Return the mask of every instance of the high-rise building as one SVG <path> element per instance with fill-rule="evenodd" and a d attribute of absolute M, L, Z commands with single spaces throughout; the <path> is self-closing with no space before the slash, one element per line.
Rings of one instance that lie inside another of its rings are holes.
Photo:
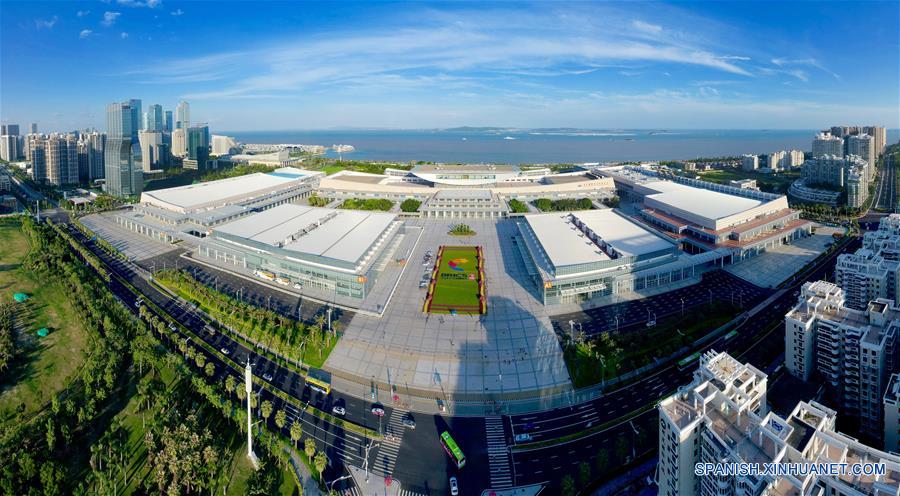
<path fill-rule="evenodd" d="M 662 401 L 658 404 L 659 418 L 659 459 L 656 473 L 660 496 L 719 494 L 715 491 L 710 492 L 706 486 L 707 482 L 715 484 L 717 480 L 711 479 L 706 482 L 694 473 L 695 464 L 705 462 L 708 455 L 719 455 L 722 448 L 730 445 L 716 440 L 729 437 L 729 432 L 735 425 L 740 426 L 739 430 L 731 431 L 731 440 L 738 441 L 760 427 L 762 417 L 766 416 L 767 375 L 749 364 L 742 364 L 728 354 L 709 351 L 700 358 L 700 365 L 691 383 L 679 389 L 677 394 Z M 731 457 L 724 456 L 715 460 L 717 462 Z"/>
<path fill-rule="evenodd" d="M 16 161 L 19 155 L 19 143 L 18 136 L 5 134 L 0 137 L 0 158 L 7 161 Z"/>
<path fill-rule="evenodd" d="M 148 107 L 146 123 L 144 130 L 151 131 L 163 131 L 164 122 L 163 119 L 163 113 L 161 105 L 157 104 L 153 104 Z"/>
<path fill-rule="evenodd" d="M 886 451 L 896 452 L 900 452 L 900 373 L 895 373 L 890 377 L 883 401 L 884 407 L 884 424 L 885 428 L 884 437 L 884 447 Z"/>
<path fill-rule="evenodd" d="M 824 185 L 842 188 L 847 184 L 850 173 L 855 170 L 868 177 L 864 170 L 868 167 L 867 163 L 858 157 L 854 156 L 828 155 L 821 155 L 821 156 L 805 161 L 802 166 L 802 174 L 808 185 Z"/>
<path fill-rule="evenodd" d="M 174 130 L 173 123 L 173 114 L 171 110 L 166 110 L 164 113 L 164 126 L 163 131 L 170 133 Z"/>
<path fill-rule="evenodd" d="M 840 157 L 844 156 L 844 143 L 842 138 L 828 133 L 819 133 L 814 139 L 812 145 L 812 154 L 813 158 L 818 158 L 825 155 L 832 155 Z"/>
<path fill-rule="evenodd" d="M 196 162 L 198 170 L 204 171 L 206 168 L 209 157 L 210 135 L 207 125 L 199 125 L 197 126 L 188 128 L 186 135 L 187 141 L 187 158 Z"/>
<path fill-rule="evenodd" d="M 19 136 L 19 126 L 16 124 L 4 124 L 0 126 L 0 135 Z"/>
<path fill-rule="evenodd" d="M 79 178 L 77 141 L 74 135 L 63 136 L 54 134 L 45 140 L 44 149 L 48 183 L 55 186 L 65 186 L 77 184 Z"/>
<path fill-rule="evenodd" d="M 45 150 L 45 145 L 46 139 L 40 135 L 32 135 L 29 144 L 29 155 L 32 166 L 31 173 L 32 179 L 39 184 L 45 184 L 47 181 L 47 170 Z"/>
<path fill-rule="evenodd" d="M 143 172 L 149 172 L 167 167 L 169 162 L 168 160 L 169 148 L 163 143 L 163 133 L 160 131 L 150 131 L 148 130 L 139 132 L 139 138 L 143 163 Z"/>
<path fill-rule="evenodd" d="M 875 160 L 877 155 L 874 138 L 866 134 L 848 136 L 847 141 L 847 154 L 859 156 L 866 161 L 869 166 L 867 170 L 869 174 L 869 181 L 874 177 L 875 167 Z"/>
<path fill-rule="evenodd" d="M 174 156 L 183 157 L 187 155 L 187 129 L 175 129 L 171 134 L 171 151 Z"/>
<path fill-rule="evenodd" d="M 742 170 L 749 171 L 756 171 L 759 167 L 759 160 L 757 155 L 747 154 L 742 155 Z"/>
<path fill-rule="evenodd" d="M 837 137 L 842 138 L 850 135 L 850 127 L 846 126 L 832 126 L 830 129 L 830 134 Z M 824 133 L 829 133 L 829 131 L 825 129 Z"/>
<path fill-rule="evenodd" d="M 88 180 L 93 181 L 105 178 L 105 155 L 107 134 L 95 131 L 86 136 L 85 138 L 89 145 L 88 166 Z"/>
<path fill-rule="evenodd" d="M 778 151 L 768 155 L 767 160 L 768 168 L 774 171 L 784 170 L 784 169 L 788 168 L 786 160 L 786 156 L 789 160 L 789 157 L 785 151 Z"/>
<path fill-rule="evenodd" d="M 187 129 L 190 125 L 190 108 L 188 102 L 182 101 L 176 106 L 175 129 Z"/>
<path fill-rule="evenodd" d="M 895 369 L 898 359 L 898 335 L 900 331 L 900 310 L 891 300 L 879 299 L 869 302 L 865 311 L 850 308 L 846 304 L 844 292 L 839 286 L 825 281 L 804 283 L 796 305 L 785 315 L 785 366 L 790 374 L 807 381 L 815 374 L 826 382 L 825 394 L 833 404 L 841 406 L 842 412 L 859 422 L 860 433 L 874 439 L 880 439 L 883 432 L 883 409 L 882 400 L 890 373 Z"/>
<path fill-rule="evenodd" d="M 31 131 L 29 132 L 32 134 L 37 134 L 38 132 L 38 124 L 36 123 L 32 123 L 30 127 Z"/>
<path fill-rule="evenodd" d="M 843 289 L 847 306 L 859 310 L 864 310 L 870 301 L 882 298 L 893 300 L 900 307 L 900 214 L 892 214 L 881 219 L 878 230 L 864 233 L 862 248 L 851 254 L 842 254 L 838 256 L 835 271 L 835 282 Z"/>
<path fill-rule="evenodd" d="M 142 163 L 138 135 L 139 110 L 140 100 L 132 100 L 127 102 L 109 104 L 107 108 L 107 139 L 105 159 L 105 165 L 106 191 L 116 196 L 132 196 L 139 195 L 142 190 L 143 182 Z M 131 106 L 136 101 L 139 108 Z"/>
<path fill-rule="evenodd" d="M 799 150 L 791 150 L 788 152 L 789 158 L 789 167 L 792 168 L 800 167 L 803 163 L 805 159 L 805 155 L 803 151 Z"/>
<path fill-rule="evenodd" d="M 132 112 L 132 117 L 134 125 L 132 129 L 132 139 L 134 143 L 137 143 L 138 137 L 137 133 L 142 129 L 143 120 L 142 105 L 142 101 L 139 99 L 130 99 L 128 102 Z"/>
<path fill-rule="evenodd" d="M 212 135 L 212 155 L 220 156 L 232 154 L 239 149 L 239 145 L 233 137 L 218 135 Z"/>
<path fill-rule="evenodd" d="M 875 156 L 876 158 L 883 153 L 887 144 L 886 128 L 882 126 L 863 126 L 863 132 L 873 137 L 874 141 Z"/>
<path fill-rule="evenodd" d="M 717 355 L 707 352 L 692 382 L 659 404 L 659 460 L 656 471 L 659 496 L 774 496 L 778 495 L 819 496 L 897 495 L 900 487 L 900 456 L 878 450 L 836 430 L 837 412 L 816 402 L 798 402 L 786 419 L 765 409 L 767 377 L 764 373 L 723 353 Z M 733 475 L 694 472 L 708 466 L 739 464 L 793 463 L 798 465 L 854 463 L 863 461 L 883 465 L 886 473 L 880 476 L 851 476 L 812 472 L 800 478 L 791 474 L 737 473 Z"/>

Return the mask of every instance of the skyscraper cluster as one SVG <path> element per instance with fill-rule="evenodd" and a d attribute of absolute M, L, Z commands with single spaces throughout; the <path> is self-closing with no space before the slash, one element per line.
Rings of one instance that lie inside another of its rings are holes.
<path fill-rule="evenodd" d="M 858 208 L 864 205 L 869 195 L 869 186 L 874 180 L 876 172 L 876 163 L 878 158 L 884 151 L 886 144 L 886 128 L 879 126 L 834 126 L 817 134 L 812 141 L 812 158 L 803 164 L 803 171 L 805 186 L 812 187 L 819 185 L 837 186 L 845 190 L 848 206 Z M 833 173 L 840 168 L 840 174 Z M 822 180 L 827 176 L 830 180 Z"/>

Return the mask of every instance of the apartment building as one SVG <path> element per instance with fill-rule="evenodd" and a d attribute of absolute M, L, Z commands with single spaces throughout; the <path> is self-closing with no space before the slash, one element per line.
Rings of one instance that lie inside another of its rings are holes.
<path fill-rule="evenodd" d="M 879 299 L 869 302 L 865 310 L 857 310 L 847 306 L 844 291 L 837 285 L 824 281 L 804 283 L 797 303 L 785 316 L 785 366 L 789 373 L 806 381 L 814 376 L 822 378 L 826 383 L 825 391 L 830 400 L 841 406 L 841 413 L 858 420 L 860 433 L 879 440 L 883 433 L 883 413 L 882 400 L 890 374 L 895 371 L 898 364 L 898 335 L 900 331 L 900 310 L 891 300 Z"/>
<path fill-rule="evenodd" d="M 884 397 L 884 446 L 886 451 L 900 453 L 900 373 L 896 373 L 891 376 Z"/>
<path fill-rule="evenodd" d="M 695 372 L 693 381 L 675 395 L 664 400 L 658 406 L 660 419 L 659 436 L 659 460 L 656 474 L 660 496 L 673 496 L 691 494 L 719 494 L 718 490 L 711 486 L 728 483 L 712 478 L 700 478 L 693 473 L 697 462 L 721 460 L 721 448 L 728 445 L 728 440 L 746 438 L 744 430 L 750 426 L 749 417 L 759 418 L 766 415 L 767 376 L 750 364 L 742 364 L 728 354 L 709 351 L 701 357 L 699 369 Z M 754 450 L 751 444 L 734 446 L 733 455 L 739 458 L 745 456 L 744 447 Z"/>
<path fill-rule="evenodd" d="M 690 495 L 711 496 L 803 496 L 846 495 L 895 496 L 900 493 L 900 457 L 877 450 L 835 430 L 837 412 L 814 402 L 799 402 L 786 419 L 765 410 L 767 375 L 747 364 L 742 364 L 727 354 L 708 352 L 702 359 L 693 381 L 673 396 L 662 401 L 658 406 L 660 418 L 657 478 L 660 496 Z M 885 468 L 885 475 L 838 476 L 817 474 L 779 476 L 771 475 L 695 475 L 695 466 L 699 463 L 788 463 L 797 464 L 820 463 L 857 463 L 861 462 L 882 463 Z"/>
<path fill-rule="evenodd" d="M 900 305 L 900 241 L 900 214 L 893 214 L 887 217 L 882 218 L 877 231 L 865 233 L 862 248 L 853 254 L 843 254 L 838 256 L 835 274 L 836 282 L 844 291 L 847 306 L 859 310 L 864 310 L 870 301 L 880 298 L 889 299 Z"/>
<path fill-rule="evenodd" d="M 759 160 L 757 155 L 750 154 L 746 154 L 742 156 L 741 165 L 742 170 L 747 171 L 754 171 L 759 168 Z"/>
<path fill-rule="evenodd" d="M 812 158 L 818 158 L 827 155 L 844 156 L 844 141 L 842 138 L 835 135 L 823 132 L 816 135 L 812 144 Z"/>

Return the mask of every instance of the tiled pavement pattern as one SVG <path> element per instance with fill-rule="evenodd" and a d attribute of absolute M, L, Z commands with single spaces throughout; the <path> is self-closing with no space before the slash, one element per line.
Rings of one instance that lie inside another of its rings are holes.
<path fill-rule="evenodd" d="M 436 397 L 461 398 L 465 395 L 504 394 L 547 388 L 571 388 L 570 382 L 559 345 L 542 305 L 527 282 L 524 266 L 510 238 L 517 232 L 515 222 L 467 222 L 478 234 L 468 237 L 449 236 L 448 232 L 452 222 L 409 222 L 424 228 L 422 237 L 409 259 L 409 264 L 384 315 L 380 318 L 357 314 L 350 322 L 343 337 L 327 361 L 326 368 L 343 377 L 354 376 L 396 386 L 401 395 L 410 389 L 431 391 Z M 440 245 L 480 245 L 484 248 L 489 312 L 484 316 L 434 315 L 422 313 L 425 290 L 418 287 L 423 273 L 423 258 L 426 251 L 436 252 Z"/>
<path fill-rule="evenodd" d="M 725 270 L 749 282 L 761 287 L 775 287 L 805 265 L 813 260 L 827 248 L 825 244 L 835 242 L 832 234 L 837 232 L 844 233 L 845 229 L 818 225 L 816 234 L 796 240 L 790 244 L 768 249 L 766 252 L 756 257 L 745 260 L 738 264 L 726 266 Z"/>

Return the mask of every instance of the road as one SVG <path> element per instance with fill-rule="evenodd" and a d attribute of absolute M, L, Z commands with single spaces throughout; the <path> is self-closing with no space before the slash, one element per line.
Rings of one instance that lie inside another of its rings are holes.
<path fill-rule="evenodd" d="M 557 439 L 618 419 L 671 394 L 690 379 L 694 366 L 680 370 L 673 365 L 640 381 L 610 392 L 598 399 L 584 404 L 528 415 L 503 417 L 492 438 L 485 419 L 416 415 L 416 429 L 393 428 L 392 433 L 403 438 L 393 450 L 386 449 L 383 439 L 371 452 L 370 467 L 375 474 L 383 475 L 389 472 L 407 489 L 426 494 L 446 494 L 449 475 L 457 475 L 463 494 L 476 494 L 505 478 L 518 485 L 542 482 L 556 483 L 578 463 L 591 459 L 601 446 L 612 454 L 612 441 L 620 436 L 633 436 L 632 423 L 620 423 L 603 432 L 549 447 L 508 453 L 507 449 L 516 434 L 527 432 L 537 441 Z M 392 406 L 385 404 L 385 420 L 381 421 L 370 413 L 371 403 L 335 391 L 327 398 L 312 392 L 299 374 L 249 350 L 222 332 L 205 333 L 206 319 L 194 309 L 151 286 L 135 265 L 109 256 L 73 228 L 71 233 L 105 261 L 113 272 L 134 285 L 140 293 L 189 330 L 193 340 L 201 339 L 215 350 L 228 350 L 228 356 L 234 363 L 224 364 L 216 355 L 198 347 L 216 367 L 219 374 L 233 375 L 242 382 L 242 364 L 251 359 L 258 382 L 268 385 L 257 394 L 289 412 L 288 427 L 294 418 L 304 422 L 304 432 L 315 439 L 319 448 L 325 450 L 331 463 L 324 476 L 329 480 L 344 474 L 345 463 L 362 467 L 367 439 L 311 415 L 306 408 L 330 411 L 332 405 L 340 404 L 347 409 L 346 420 L 375 429 L 387 430 L 388 420 L 395 417 Z M 766 366 L 766 361 L 779 353 L 784 340 L 778 325 L 787 309 L 794 304 L 794 298 L 785 296 L 739 327 L 738 335 L 726 343 L 721 337 L 709 348 L 737 353 L 748 348 L 760 350 L 759 355 L 747 354 L 748 361 Z M 464 469 L 458 471 L 441 449 L 437 440 L 443 430 L 451 431 L 469 461 Z M 831 274 L 836 254 L 857 248 L 860 240 L 854 240 L 834 253 L 801 280 L 815 280 Z M 633 420 L 633 424 L 650 441 L 655 440 L 656 412 L 651 409 Z M 132 310 L 137 296 L 114 279 L 110 287 Z M 623 308 L 619 314 L 628 326 L 643 323 L 647 312 Z M 713 297 L 730 298 L 733 285 L 714 278 L 733 276 L 709 274 L 720 288 Z M 665 294 L 653 299 L 665 308 L 680 310 L 680 298 Z M 688 295 L 697 304 L 708 302 L 709 295 L 700 290 Z M 766 295 L 755 293 L 752 286 L 742 286 L 747 298 L 755 301 Z M 271 390 L 280 390 L 296 400 L 286 406 Z M 620 304 L 641 309 L 639 301 Z M 273 414 L 268 428 L 276 429 Z M 788 294 L 799 286 L 798 282 L 789 287 Z M 271 375 L 271 381 L 265 381 L 263 375 Z"/>

